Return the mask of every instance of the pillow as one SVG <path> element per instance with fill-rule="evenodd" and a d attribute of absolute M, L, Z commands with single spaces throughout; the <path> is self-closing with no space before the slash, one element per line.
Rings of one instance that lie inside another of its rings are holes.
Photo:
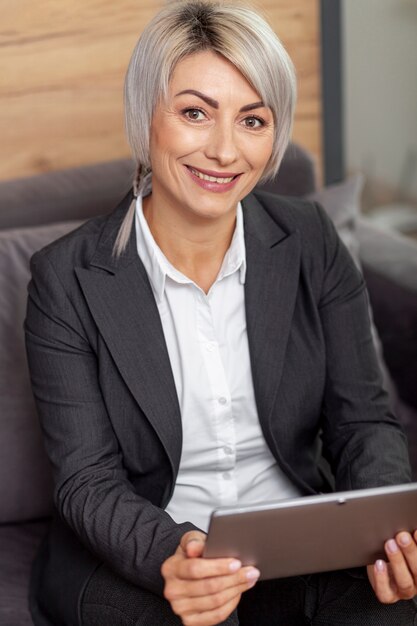
<path fill-rule="evenodd" d="M 319 203 L 325 210 L 335 225 L 339 235 L 350 252 L 356 264 L 360 269 L 359 244 L 356 234 L 356 221 L 360 213 L 360 201 L 364 183 L 364 177 L 358 174 L 340 183 L 334 184 L 314 192 L 305 197 Z"/>
<path fill-rule="evenodd" d="M 33 253 L 78 226 L 80 222 L 68 222 L 40 227 L 0 231 L 0 437 L 0 524 L 28 520 L 46 516 L 51 513 L 52 499 L 52 485 L 49 465 L 43 449 L 41 434 L 31 389 L 24 344 L 23 322 L 25 317 L 27 292 L 26 287 L 30 277 L 29 260 Z"/>
<path fill-rule="evenodd" d="M 360 246 L 356 231 L 357 221 L 360 214 L 360 201 L 364 183 L 363 175 L 357 174 L 343 182 L 331 185 L 307 195 L 307 199 L 320 203 L 335 225 L 336 229 L 352 256 L 358 268 L 362 271 L 360 256 Z M 369 314 L 371 322 L 371 332 L 383 378 L 384 385 L 389 394 L 392 408 L 399 414 L 399 403 L 397 391 L 384 360 L 382 344 L 377 330 L 374 323 L 372 311 L 369 304 Z"/>

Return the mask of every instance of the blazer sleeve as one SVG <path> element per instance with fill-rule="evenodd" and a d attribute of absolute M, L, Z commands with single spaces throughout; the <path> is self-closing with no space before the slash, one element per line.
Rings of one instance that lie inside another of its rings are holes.
<path fill-rule="evenodd" d="M 37 406 L 46 448 L 54 473 L 54 502 L 59 514 L 88 549 L 124 578 L 155 593 L 162 593 L 163 582 L 160 572 L 161 563 L 174 552 L 183 534 L 195 527 L 190 524 L 176 524 L 168 514 L 134 492 L 123 464 L 123 459 L 103 400 L 98 376 L 97 357 L 87 338 L 82 319 L 45 252 L 34 255 L 31 263 L 32 277 L 29 287 L 27 314 L 25 325 L 27 352 L 33 390 Z"/>
<path fill-rule="evenodd" d="M 411 477 L 406 439 L 399 424 L 390 409 L 387 392 L 384 388 L 371 332 L 368 296 L 363 278 L 346 248 L 338 236 L 332 223 L 320 206 L 315 205 L 321 223 L 323 270 L 319 309 L 326 350 L 326 382 L 323 403 L 323 452 L 330 464 L 335 478 L 337 490 L 352 489 L 409 482 Z"/>

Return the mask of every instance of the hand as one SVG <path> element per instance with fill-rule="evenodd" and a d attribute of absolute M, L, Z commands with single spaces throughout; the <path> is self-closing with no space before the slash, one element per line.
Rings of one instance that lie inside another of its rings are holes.
<path fill-rule="evenodd" d="M 395 603 L 399 600 L 405 600 L 413 598 L 417 593 L 417 531 L 415 531 L 413 536 L 407 532 L 401 532 L 396 535 L 395 539 L 390 539 L 384 545 L 388 560 L 388 564 L 383 560 L 379 560 L 373 565 L 369 565 L 367 569 L 368 573 L 368 577 L 377 597 L 382 603 L 389 604 Z"/>
<path fill-rule="evenodd" d="M 232 558 L 207 559 L 202 557 L 206 536 L 203 532 L 191 531 L 184 534 L 174 555 L 170 557 L 163 563 L 161 571 L 165 581 L 164 596 L 170 602 L 172 610 L 179 616 L 185 626 L 210 626 L 221 623 L 231 614 L 238 604 L 242 593 L 255 585 L 260 573 L 255 567 L 243 567 L 239 560 Z"/>

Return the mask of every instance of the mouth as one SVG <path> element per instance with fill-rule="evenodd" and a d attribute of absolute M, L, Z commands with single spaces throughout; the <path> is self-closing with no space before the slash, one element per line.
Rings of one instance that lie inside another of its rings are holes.
<path fill-rule="evenodd" d="M 187 164 L 185 167 L 195 182 L 205 189 L 216 192 L 226 191 L 232 188 L 240 177 L 242 173 L 222 172 L 218 172 L 198 169 Z"/>

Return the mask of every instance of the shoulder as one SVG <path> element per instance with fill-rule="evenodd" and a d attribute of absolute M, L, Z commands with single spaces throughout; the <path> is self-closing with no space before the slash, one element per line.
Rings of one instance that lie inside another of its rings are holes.
<path fill-rule="evenodd" d="M 333 223 L 324 210 L 318 203 L 301 198 L 277 195 L 272 193 L 255 190 L 249 197 L 255 200 L 253 206 L 266 213 L 270 221 L 286 234 L 297 232 L 300 238 L 303 252 L 307 253 L 311 249 L 316 255 L 320 249 L 324 252 L 328 247 L 337 244 L 339 239 Z"/>
<path fill-rule="evenodd" d="M 122 221 L 131 202 L 131 198 L 127 195 L 112 213 L 92 218 L 77 228 L 49 244 L 34 254 L 31 260 L 32 273 L 37 270 L 51 265 L 58 274 L 72 273 L 76 267 L 88 268 L 98 249 L 104 248 L 109 251 L 109 258 L 111 258 L 113 245 Z"/>
<path fill-rule="evenodd" d="M 305 231 L 323 229 L 323 219 L 326 223 L 329 219 L 320 205 L 317 203 L 303 198 L 278 195 L 268 192 L 254 190 L 253 195 L 262 207 L 276 223 L 283 229 Z"/>

